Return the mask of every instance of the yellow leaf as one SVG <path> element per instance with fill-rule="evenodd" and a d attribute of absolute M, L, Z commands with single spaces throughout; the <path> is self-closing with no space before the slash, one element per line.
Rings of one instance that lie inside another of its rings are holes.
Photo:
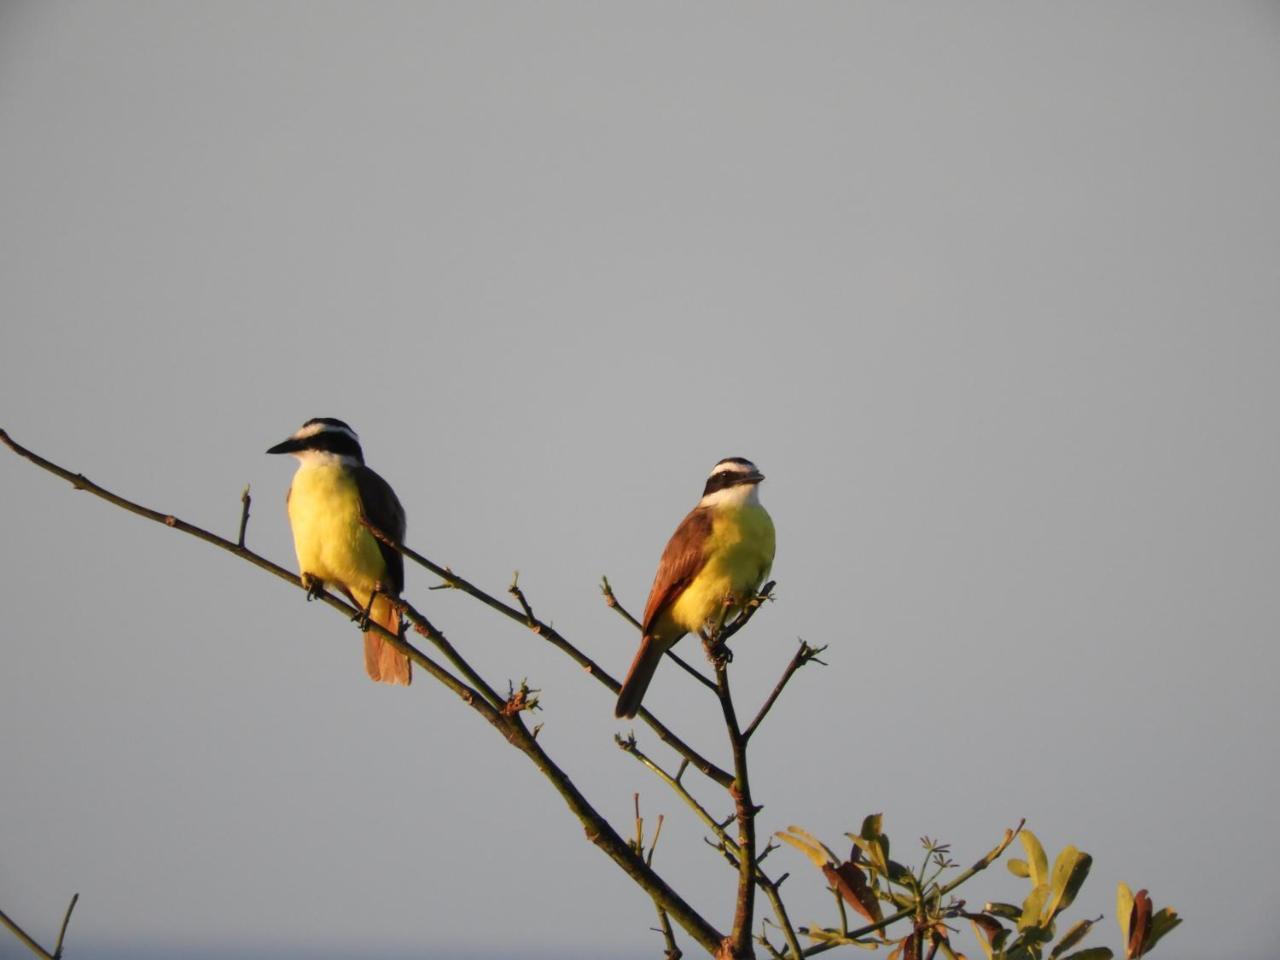
<path fill-rule="evenodd" d="M 1122 943 L 1128 944 L 1130 937 L 1130 925 L 1134 901 L 1133 893 L 1126 883 L 1120 882 L 1117 888 L 1117 898 L 1116 915 L 1122 934 Z"/>
<path fill-rule="evenodd" d="M 1090 870 L 1092 859 L 1089 854 L 1080 852 L 1074 845 L 1068 845 L 1059 853 L 1054 865 L 1051 884 L 1051 895 L 1043 916 L 1043 921 L 1046 925 L 1058 914 L 1069 907 L 1074 900 Z"/>
<path fill-rule="evenodd" d="M 1019 836 L 1027 854 L 1030 877 L 1033 888 L 1049 882 L 1048 865 L 1046 854 L 1037 837 L 1029 830 L 1024 829 Z"/>
<path fill-rule="evenodd" d="M 775 835 L 778 839 L 801 851 L 820 869 L 831 863 L 838 862 L 832 853 L 819 841 L 804 829 L 791 824 L 786 831 L 779 831 Z"/>
<path fill-rule="evenodd" d="M 1022 930 L 1039 925 L 1042 909 L 1049 895 L 1049 885 L 1043 883 L 1034 887 L 1023 904 L 1023 910 L 1018 922 L 1018 928 Z"/>

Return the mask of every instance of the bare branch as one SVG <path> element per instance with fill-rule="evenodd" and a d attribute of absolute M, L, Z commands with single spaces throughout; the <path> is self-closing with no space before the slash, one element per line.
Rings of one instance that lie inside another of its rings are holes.
<path fill-rule="evenodd" d="M 641 623 L 625 609 L 617 599 L 607 577 L 602 577 L 601 589 L 606 605 L 618 613 L 636 629 L 642 632 L 643 628 Z"/>
<path fill-rule="evenodd" d="M 57 960 L 55 954 L 48 952 L 16 923 L 2 911 L 0 911 L 0 923 L 11 931 L 17 939 L 21 942 L 33 953 L 45 960 Z M 74 897 L 71 904 L 75 903 Z"/>
<path fill-rule="evenodd" d="M 71 915 L 78 901 L 79 892 L 73 894 L 64 917 L 55 946 L 54 955 L 55 958 L 61 958 L 63 950 L 63 944 L 68 927 Z"/>
<path fill-rule="evenodd" d="M 734 635 L 745 627 L 765 601 L 773 600 L 773 589 L 777 582 L 771 580 L 764 584 L 753 598 L 747 601 L 740 613 L 730 622 L 719 625 L 714 632 L 716 641 L 720 644 L 724 644 Z"/>
<path fill-rule="evenodd" d="M 365 520 L 365 524 L 375 538 L 401 553 L 406 558 L 440 577 L 453 587 L 471 596 L 497 612 L 527 627 L 566 655 L 616 695 L 620 689 L 620 683 L 549 625 L 525 612 L 504 603 L 453 572 L 389 537 Z M 641 707 L 637 716 L 645 721 L 660 739 L 693 764 L 698 770 L 726 789 L 733 779 L 732 775 L 701 755 L 654 716 L 647 708 Z"/>
<path fill-rule="evenodd" d="M 373 622 L 368 626 L 471 707 L 538 768 L 584 826 L 588 839 L 605 853 L 696 940 L 709 953 L 718 949 L 724 938 L 660 877 L 591 805 L 563 771 L 545 753 L 517 714 L 509 716 L 494 708 L 482 694 L 458 679 L 407 641 Z M 244 559 L 303 590 L 308 589 L 297 576 L 250 550 L 199 527 L 121 497 L 18 445 L 0 428 L 0 441 L 25 459 L 71 483 L 76 489 L 84 490 L 123 509 L 188 534 Z M 350 618 L 361 612 L 323 590 L 315 592 L 316 598 Z M 50 956 L 5 916 L 2 921 L 29 946 L 52 960 Z"/>
<path fill-rule="evenodd" d="M 811 661 L 822 663 L 817 657 L 826 647 L 813 648 L 801 639 L 799 647 L 774 689 L 759 711 L 755 718 L 743 733 L 743 740 L 749 740 L 790 679 L 798 669 Z"/>
<path fill-rule="evenodd" d="M 751 798 L 746 752 L 746 742 L 740 731 L 729 687 L 726 660 L 722 657 L 714 660 L 718 696 L 730 741 L 734 764 L 735 780 L 729 791 L 734 800 L 738 831 L 739 883 L 732 932 L 732 955 L 736 958 L 748 957 L 751 952 L 750 948 L 754 906 L 756 859 L 755 817 L 757 812 Z M 716 635 L 714 645 L 722 646 L 722 641 Z"/>
<path fill-rule="evenodd" d="M 607 577 L 602 577 L 601 589 L 606 605 L 617 612 L 638 631 L 643 632 L 643 625 L 627 611 L 616 598 Z M 672 660 L 697 681 L 711 690 L 715 690 L 715 683 L 708 678 L 674 652 L 674 648 L 668 648 L 665 652 L 666 656 Z M 722 786 L 728 786 L 725 782 Z"/>
<path fill-rule="evenodd" d="M 701 684 L 713 692 L 715 692 L 716 686 L 715 682 L 701 673 L 698 669 L 694 667 L 674 652 L 672 648 L 666 649 L 666 656 L 680 667 Z"/>
<path fill-rule="evenodd" d="M 238 535 L 237 543 L 240 548 L 244 548 L 247 526 L 250 514 L 251 497 L 250 494 L 250 486 L 246 484 L 241 494 L 242 510 Z"/>
<path fill-rule="evenodd" d="M 518 584 L 519 571 L 515 571 L 512 581 L 507 591 L 517 599 L 526 617 L 526 625 L 533 627 L 537 624 L 537 619 L 524 593 Z"/>

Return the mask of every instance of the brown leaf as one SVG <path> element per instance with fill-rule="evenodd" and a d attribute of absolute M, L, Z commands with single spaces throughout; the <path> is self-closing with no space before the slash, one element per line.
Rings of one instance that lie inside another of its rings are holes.
<path fill-rule="evenodd" d="M 874 892 L 870 887 L 862 870 L 851 861 L 847 861 L 837 866 L 825 865 L 822 869 L 827 880 L 839 893 L 843 899 L 868 921 L 875 923 L 882 919 L 879 901 Z"/>
<path fill-rule="evenodd" d="M 1126 957 L 1132 960 L 1141 956 L 1144 950 L 1151 919 L 1152 907 L 1152 902 L 1146 889 L 1141 889 L 1134 896 L 1134 902 L 1130 925 L 1130 938 L 1126 948 Z"/>

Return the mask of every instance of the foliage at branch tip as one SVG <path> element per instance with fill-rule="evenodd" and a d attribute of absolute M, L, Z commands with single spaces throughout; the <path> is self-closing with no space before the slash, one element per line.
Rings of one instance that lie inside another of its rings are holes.
<path fill-rule="evenodd" d="M 985 856 L 956 876 L 949 845 L 922 836 L 923 858 L 914 870 L 891 858 L 889 838 L 883 831 L 881 814 L 866 816 L 858 833 L 845 835 L 853 842 L 849 857 L 842 859 L 805 829 L 793 825 L 775 836 L 802 853 L 820 870 L 836 898 L 840 920 L 839 925 L 801 927 L 799 931 L 820 945 L 813 953 L 831 947 L 850 945 L 873 949 L 879 942 L 893 946 L 886 960 L 968 960 L 952 946 L 953 920 L 968 919 L 986 960 L 1113 960 L 1113 950 L 1103 946 L 1074 951 L 1100 918 L 1077 920 L 1054 942 L 1063 913 L 1073 904 L 1089 873 L 1093 858 L 1070 844 L 1062 849 L 1051 864 L 1039 838 L 1018 824 Z M 1120 883 L 1117 909 L 1127 960 L 1145 956 L 1161 938 L 1182 921 L 1170 907 L 1154 913 L 1146 890 L 1133 894 Z M 1017 836 L 1027 856 L 1007 861 L 1011 874 L 1028 880 L 1031 889 L 1020 905 L 988 901 L 978 912 L 967 911 L 965 901 L 947 895 L 998 859 Z M 845 906 L 852 907 L 868 924 L 850 931 Z M 887 928 L 900 923 L 909 924 L 905 934 L 890 936 Z"/>

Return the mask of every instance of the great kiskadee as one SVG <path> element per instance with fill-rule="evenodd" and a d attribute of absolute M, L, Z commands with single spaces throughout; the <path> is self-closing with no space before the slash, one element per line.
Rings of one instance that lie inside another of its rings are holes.
<path fill-rule="evenodd" d="M 665 547 L 647 602 L 642 623 L 643 640 L 620 691 L 615 712 L 620 719 L 634 717 L 664 653 L 688 632 L 695 632 L 717 618 L 727 598 L 732 602 L 725 619 L 731 619 L 753 596 L 770 572 L 775 552 L 775 531 L 771 518 L 759 501 L 758 485 L 764 478 L 753 463 L 743 458 L 728 458 L 717 463 L 708 477 L 699 503 L 681 522 Z"/>
<path fill-rule="evenodd" d="M 403 588 L 403 556 L 375 538 L 361 521 L 361 517 L 398 543 L 403 542 L 406 526 L 404 509 L 390 486 L 365 464 L 357 434 L 344 422 L 331 418 L 311 418 L 290 437 L 267 450 L 267 454 L 292 454 L 300 461 L 286 499 L 301 579 L 309 589 L 329 585 L 342 591 L 360 610 L 369 610 L 369 619 L 398 636 L 401 617 L 388 598 L 398 597 Z M 372 680 L 407 686 L 411 681 L 411 662 L 374 630 L 364 633 L 365 667 Z"/>

